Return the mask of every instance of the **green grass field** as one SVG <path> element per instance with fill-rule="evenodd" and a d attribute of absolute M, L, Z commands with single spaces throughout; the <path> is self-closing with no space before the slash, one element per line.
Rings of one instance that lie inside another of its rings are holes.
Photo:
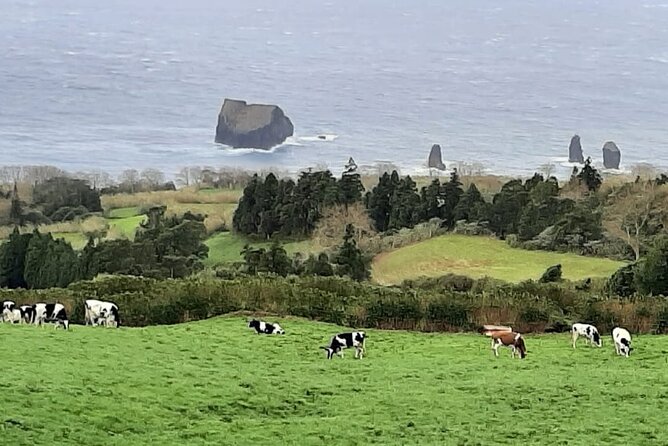
<path fill-rule="evenodd" d="M 244 260 L 240 254 L 245 245 L 249 244 L 257 248 L 270 248 L 271 242 L 262 242 L 250 241 L 241 235 L 230 232 L 224 232 L 215 235 L 206 240 L 205 243 L 209 248 L 209 254 L 204 263 L 208 266 L 239 261 Z M 307 255 L 314 250 L 309 240 L 304 241 L 283 243 L 284 249 L 291 255 L 297 252 Z"/>
<path fill-rule="evenodd" d="M 667 337 L 639 336 L 634 340 L 635 352 L 630 358 L 617 357 L 608 335 L 602 348 L 571 348 L 567 335 L 527 336 L 528 356 L 526 360 L 511 360 L 506 349 L 497 360 L 492 355 L 487 337 L 465 334 L 429 334 L 368 330 L 367 357 L 356 361 L 349 350 L 344 359 L 326 360 L 320 346 L 342 327 L 293 319 L 277 319 L 288 333 L 281 337 L 258 336 L 246 327 L 245 318 L 229 317 L 182 325 L 120 330 L 74 326 L 71 331 L 1 324 L 3 390 L 0 394 L 1 444 L 14 445 L 251 445 L 255 444 L 316 445 L 408 444 L 412 445 L 571 444 L 668 444 L 665 413 L 668 406 Z"/>
<path fill-rule="evenodd" d="M 450 234 L 431 239 L 379 255 L 373 261 L 373 279 L 382 284 L 397 284 L 406 279 L 412 279 L 420 277 L 437 277 L 449 273 L 461 274 L 476 278 L 487 276 L 512 282 L 517 282 L 528 279 L 539 279 L 548 267 L 557 264 L 561 264 L 564 278 L 574 280 L 590 277 L 600 277 L 609 276 L 624 264 L 613 260 L 580 256 L 575 254 L 540 251 L 533 251 L 511 248 L 503 241 L 486 237 L 478 237 Z"/>

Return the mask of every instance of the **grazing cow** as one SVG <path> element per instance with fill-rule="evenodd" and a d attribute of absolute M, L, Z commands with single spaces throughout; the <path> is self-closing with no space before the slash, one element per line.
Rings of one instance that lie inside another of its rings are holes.
<path fill-rule="evenodd" d="M 6 319 L 6 314 L 11 314 L 15 307 L 15 302 L 7 300 L 8 301 L 3 301 L 2 310 L 0 314 L 0 322 L 4 322 L 8 319 Z"/>
<path fill-rule="evenodd" d="M 22 319 L 20 310 L 14 307 L 13 303 L 11 306 L 3 307 L 2 316 L 4 322 L 15 324 L 21 323 Z"/>
<path fill-rule="evenodd" d="M 265 322 L 254 319 L 249 322 L 248 327 L 256 330 L 256 334 L 286 334 L 279 324 L 275 323 Z"/>
<path fill-rule="evenodd" d="M 55 328 L 61 325 L 64 329 L 68 329 L 69 325 L 69 320 L 68 322 L 66 311 L 63 305 L 58 303 L 37 303 L 34 306 L 35 315 L 34 313 L 33 323 L 36 325 L 41 325 L 48 322 L 56 323 Z"/>
<path fill-rule="evenodd" d="M 515 352 L 518 351 L 520 359 L 524 359 L 527 355 L 525 343 L 520 333 L 500 331 L 491 333 L 492 341 L 492 348 L 496 357 L 499 357 L 498 348 L 504 346 L 510 348 L 511 352 L 511 357 L 515 358 Z"/>
<path fill-rule="evenodd" d="M 120 319 L 118 307 L 115 303 L 111 302 L 103 301 L 92 299 L 85 300 L 85 325 L 90 325 L 94 326 L 98 325 L 113 326 L 117 328 L 120 326 Z"/>
<path fill-rule="evenodd" d="M 19 307 L 19 309 L 21 313 L 21 317 L 24 322 L 28 324 L 34 323 L 35 311 L 35 309 L 33 305 L 23 305 Z"/>
<path fill-rule="evenodd" d="M 628 357 L 633 349 L 631 346 L 631 336 L 629 332 L 625 329 L 620 327 L 613 328 L 612 334 L 613 340 L 615 345 L 616 353 L 623 356 Z"/>
<path fill-rule="evenodd" d="M 343 358 L 343 349 L 354 347 L 356 351 L 355 354 L 355 358 L 363 359 L 362 358 L 365 352 L 365 342 L 366 336 L 364 331 L 357 332 L 341 333 L 333 336 L 328 347 L 320 347 L 327 351 L 327 359 L 331 359 L 336 354 Z"/>
<path fill-rule="evenodd" d="M 598 347 L 602 346 L 601 338 L 598 331 L 596 327 L 592 325 L 579 323 L 572 324 L 572 343 L 574 350 L 576 347 L 576 342 L 579 336 L 585 337 L 592 346 L 595 345 Z"/>

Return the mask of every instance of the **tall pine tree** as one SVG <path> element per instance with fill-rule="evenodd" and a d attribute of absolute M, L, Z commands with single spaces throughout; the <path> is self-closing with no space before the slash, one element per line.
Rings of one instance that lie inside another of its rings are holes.
<path fill-rule="evenodd" d="M 348 224 L 345 230 L 344 241 L 335 258 L 335 262 L 337 265 L 337 274 L 343 276 L 348 276 L 355 280 L 360 281 L 370 278 L 370 262 L 357 246 L 354 237 L 354 228 L 352 224 Z"/>

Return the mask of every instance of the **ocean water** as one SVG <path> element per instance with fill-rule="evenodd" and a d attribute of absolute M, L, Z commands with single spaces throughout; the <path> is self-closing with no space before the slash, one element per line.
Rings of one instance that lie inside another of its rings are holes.
<path fill-rule="evenodd" d="M 172 174 L 185 165 L 232 166 L 256 169 L 272 166 L 291 171 L 310 166 L 328 166 L 337 172 L 351 155 L 361 166 L 383 161 L 395 163 L 404 173 L 423 172 L 431 144 L 441 143 L 446 163 L 479 163 L 492 172 L 526 174 L 551 161 L 564 173 L 570 170 L 566 160 L 570 136 L 580 133 L 585 153 L 600 163 L 603 142 L 614 139 L 622 151 L 623 170 L 642 162 L 668 168 L 668 4 L 663 0 L 358 0 L 354 1 L 290 0 L 116 0 L 108 3 L 85 0 L 0 0 L 0 164 L 52 164 L 72 171 L 98 169 L 116 173 L 128 168 L 156 167 Z M 229 149 L 213 143 L 218 111 L 225 97 L 280 105 L 295 124 L 296 136 L 270 152 Z M 326 142 L 317 139 L 318 134 L 331 135 Z"/>

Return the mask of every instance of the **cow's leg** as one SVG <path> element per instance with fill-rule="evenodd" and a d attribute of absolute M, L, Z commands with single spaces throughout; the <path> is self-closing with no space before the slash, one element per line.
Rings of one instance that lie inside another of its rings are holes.
<path fill-rule="evenodd" d="M 511 354 L 511 358 L 514 358 L 515 357 L 515 353 L 516 349 L 514 345 L 512 345 L 510 346 Z"/>
<path fill-rule="evenodd" d="M 499 344 L 493 342 L 492 347 L 494 353 L 497 358 L 499 355 L 498 350 Z"/>
<path fill-rule="evenodd" d="M 572 345 L 575 350 L 576 348 L 576 342 L 578 337 L 578 333 L 575 331 L 573 331 L 572 336 Z"/>

